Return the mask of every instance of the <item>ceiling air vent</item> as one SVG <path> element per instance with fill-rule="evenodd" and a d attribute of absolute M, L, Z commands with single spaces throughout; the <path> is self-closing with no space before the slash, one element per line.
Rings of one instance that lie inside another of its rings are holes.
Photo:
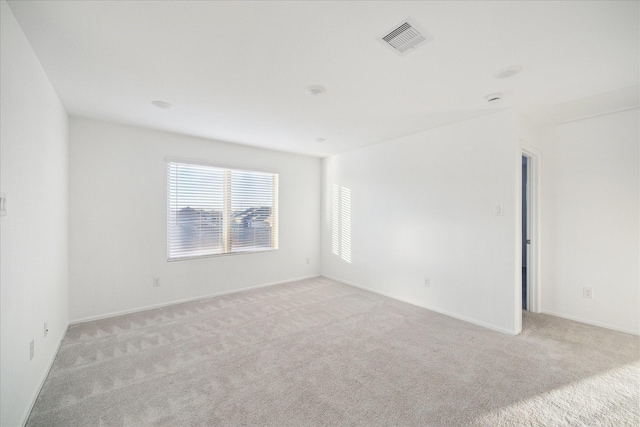
<path fill-rule="evenodd" d="M 407 19 L 406 19 L 385 34 L 378 38 L 381 42 L 389 47 L 397 53 L 404 54 L 414 48 L 431 39 L 431 38 L 425 31 L 418 29 L 415 23 Z"/>

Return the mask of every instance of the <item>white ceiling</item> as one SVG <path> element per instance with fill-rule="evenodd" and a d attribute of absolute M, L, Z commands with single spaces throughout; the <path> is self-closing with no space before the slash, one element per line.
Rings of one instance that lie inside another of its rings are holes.
<path fill-rule="evenodd" d="M 70 116 L 97 118 L 185 134 L 322 157 L 513 106 L 534 121 L 544 120 L 543 107 L 639 84 L 639 2 L 591 1 L 415 1 L 321 1 L 259 2 L 165 1 L 9 1 L 11 7 Z M 420 24 L 434 39 L 401 57 L 375 39 L 408 17 Z M 502 81 L 492 75 L 501 68 L 515 64 L 523 66 L 522 73 Z M 503 92 L 506 98 L 497 105 L 489 105 L 483 97 L 492 92 Z M 313 97 L 304 93 L 307 85 L 324 85 L 327 94 Z M 174 108 L 165 111 L 150 104 L 154 99 L 170 102 Z"/>

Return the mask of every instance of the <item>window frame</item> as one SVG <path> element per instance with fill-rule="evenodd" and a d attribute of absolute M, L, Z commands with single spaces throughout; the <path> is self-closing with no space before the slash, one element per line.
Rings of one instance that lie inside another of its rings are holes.
<path fill-rule="evenodd" d="M 237 255 L 244 255 L 269 252 L 273 252 L 279 250 L 279 182 L 280 175 L 278 171 L 260 168 L 226 164 L 174 157 L 165 157 L 166 185 L 166 245 L 166 254 L 168 262 Z M 222 190 L 223 207 L 222 209 L 224 218 L 221 239 L 222 253 L 207 253 L 195 255 L 177 256 L 171 256 L 171 210 L 171 179 L 170 170 L 171 164 L 182 164 L 188 166 L 195 166 L 206 167 L 218 170 L 224 174 L 229 173 L 230 175 L 234 172 L 271 175 L 275 185 L 271 189 L 272 202 L 270 206 L 275 219 L 271 229 L 271 248 L 241 248 L 234 251 L 231 247 L 231 227 L 233 220 L 231 209 L 233 202 L 231 195 L 232 186 L 231 181 Z"/>

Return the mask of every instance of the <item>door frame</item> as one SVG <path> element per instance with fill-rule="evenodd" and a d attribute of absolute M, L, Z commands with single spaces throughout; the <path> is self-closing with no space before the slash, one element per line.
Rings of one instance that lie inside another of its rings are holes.
<path fill-rule="evenodd" d="M 527 157 L 527 231 L 527 235 L 530 241 L 527 252 L 527 267 L 526 271 L 527 287 L 527 310 L 536 313 L 541 313 L 540 254 L 541 246 L 540 235 L 540 181 L 541 159 L 540 151 L 521 140 L 521 148 L 522 156 Z M 522 221 L 520 221 L 520 240 L 522 237 Z M 522 283 L 520 283 L 520 289 L 522 289 Z M 522 181 L 519 186 L 522 188 Z"/>

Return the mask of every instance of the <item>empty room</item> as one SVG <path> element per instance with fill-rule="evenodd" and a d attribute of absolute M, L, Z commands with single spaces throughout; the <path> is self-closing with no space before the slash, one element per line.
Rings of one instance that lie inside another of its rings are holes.
<path fill-rule="evenodd" d="M 640 1 L 56 1 L 0 0 L 0 426 L 640 426 Z"/>

